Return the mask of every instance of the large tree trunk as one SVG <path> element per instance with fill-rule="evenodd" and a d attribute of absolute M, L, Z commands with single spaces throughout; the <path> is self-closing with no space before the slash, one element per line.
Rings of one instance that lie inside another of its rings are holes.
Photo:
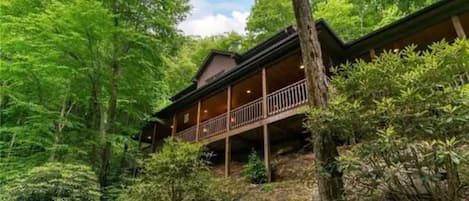
<path fill-rule="evenodd" d="M 303 62 L 307 81 L 308 93 L 308 101 L 310 108 L 317 107 L 324 108 L 328 108 L 328 82 L 324 64 L 322 58 L 321 48 L 312 14 L 311 8 L 309 0 L 292 0 L 297 23 Z M 314 147 L 316 159 L 317 173 L 319 190 L 319 194 L 322 201 L 331 201 L 340 200 L 343 194 L 343 188 L 342 173 L 337 170 L 336 158 L 338 154 L 335 141 L 330 133 L 322 132 L 316 134 L 313 130 L 314 135 Z"/>
<path fill-rule="evenodd" d="M 107 187 L 107 179 L 109 170 L 111 154 L 111 150 L 112 146 L 110 141 L 108 140 L 109 136 L 116 132 L 115 125 L 117 114 L 117 105 L 119 86 L 120 73 L 121 67 L 119 62 L 120 52 L 120 41 L 118 37 L 117 33 L 113 33 L 113 50 L 111 64 L 110 66 L 112 71 L 111 74 L 111 92 L 109 100 L 109 105 L 107 113 L 106 123 L 104 129 L 102 133 L 102 137 L 104 141 L 103 151 L 101 155 L 101 169 L 100 178 L 102 187 Z M 119 28 L 119 20 L 117 16 L 118 13 L 116 1 L 110 1 L 111 5 L 112 11 L 115 15 L 113 19 L 115 28 Z"/>
<path fill-rule="evenodd" d="M 116 55 L 115 55 L 115 60 L 112 65 L 112 72 L 111 95 L 109 101 L 109 105 L 105 127 L 102 133 L 102 137 L 104 144 L 103 151 L 101 157 L 101 169 L 100 178 L 102 187 L 107 186 L 107 179 L 109 170 L 111 149 L 112 147 L 111 142 L 108 140 L 109 136 L 115 133 L 115 123 L 117 112 L 117 104 L 119 85 L 119 81 L 120 67 L 117 61 Z"/>

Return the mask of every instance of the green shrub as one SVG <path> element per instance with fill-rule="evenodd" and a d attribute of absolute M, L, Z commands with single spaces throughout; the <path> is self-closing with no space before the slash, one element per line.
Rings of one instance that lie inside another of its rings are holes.
<path fill-rule="evenodd" d="M 343 171 L 347 200 L 381 200 L 385 199 L 402 200 L 457 200 L 463 185 L 460 178 L 460 167 L 467 167 L 467 145 L 469 125 L 469 41 L 462 39 L 450 44 L 443 41 L 431 45 L 428 50 L 419 51 L 413 46 L 394 52 L 385 52 L 370 62 L 359 61 L 352 64 L 343 65 L 333 78 L 331 85 L 332 91 L 329 107 L 323 110 L 314 109 L 309 112 L 308 128 L 315 132 L 326 132 L 344 139 L 359 139 L 359 144 L 341 157 L 338 167 Z"/>
<path fill-rule="evenodd" d="M 36 167 L 25 174 L 13 178 L 0 192 L 0 200 L 17 201 L 51 201 L 55 200 L 72 201 L 98 201 L 100 197 L 100 190 L 96 175 L 89 166 L 57 163 L 49 163 L 42 166 Z"/>
<path fill-rule="evenodd" d="M 242 175 L 254 183 L 259 184 L 267 182 L 267 177 L 264 163 L 257 154 L 257 152 L 253 149 L 249 155 L 248 158 L 248 162 L 243 168 Z"/>
<path fill-rule="evenodd" d="M 202 158 L 210 157 L 210 154 L 204 151 L 202 145 L 189 143 L 170 138 L 166 141 L 161 150 L 153 154 L 150 159 L 144 161 L 144 169 L 141 177 L 136 180 L 134 185 L 125 190 L 118 200 L 127 201 L 183 201 L 187 200 L 194 201 L 219 201 L 232 199 L 229 189 L 225 189 L 224 180 L 214 176 L 208 166 L 208 162 Z"/>

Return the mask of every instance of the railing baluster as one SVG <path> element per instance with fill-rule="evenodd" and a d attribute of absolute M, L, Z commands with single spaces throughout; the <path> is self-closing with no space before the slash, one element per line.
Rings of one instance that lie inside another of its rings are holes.
<path fill-rule="evenodd" d="M 302 80 L 297 82 L 276 91 L 271 93 L 267 95 L 268 101 L 268 109 L 267 114 L 272 115 L 291 109 L 300 105 L 306 102 L 307 98 L 306 85 L 306 80 Z"/>
<path fill-rule="evenodd" d="M 262 102 L 262 98 L 253 101 L 249 103 L 237 108 L 233 110 L 231 116 L 234 117 L 235 122 L 232 122 L 232 127 L 234 128 L 242 126 L 257 120 L 262 117 L 262 112 L 263 112 L 261 107 Z"/>
<path fill-rule="evenodd" d="M 283 96 L 283 91 L 279 93 L 279 97 L 280 105 L 279 107 L 281 112 L 282 108 L 283 110 L 284 104 L 284 100 L 282 96 Z"/>
<path fill-rule="evenodd" d="M 202 133 L 200 137 L 201 139 L 209 137 L 214 135 L 219 134 L 225 131 L 226 131 L 226 113 L 225 113 L 218 116 L 205 121 L 200 124 L 200 127 L 202 131 Z"/>
<path fill-rule="evenodd" d="M 298 103 L 298 96 L 297 98 L 298 92 L 298 86 L 300 85 L 295 85 L 293 93 L 293 102 L 295 103 L 295 107 Z"/>
<path fill-rule="evenodd" d="M 195 141 L 196 130 L 196 126 L 191 126 L 193 127 L 190 127 L 184 130 L 177 133 L 176 136 L 181 138 L 182 139 L 190 142 Z"/>

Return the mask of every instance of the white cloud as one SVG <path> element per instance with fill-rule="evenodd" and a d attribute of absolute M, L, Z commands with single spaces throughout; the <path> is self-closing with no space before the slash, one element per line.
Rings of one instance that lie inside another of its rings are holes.
<path fill-rule="evenodd" d="M 183 22 L 178 25 L 178 28 L 182 30 L 187 35 L 198 35 L 203 37 L 220 34 L 233 31 L 241 34 L 245 34 L 246 20 L 249 14 L 249 9 L 250 5 L 237 1 L 226 1 L 222 0 L 218 1 L 200 0 L 191 0 L 192 9 L 189 17 Z"/>
<path fill-rule="evenodd" d="M 190 35 L 198 35 L 203 37 L 208 36 L 220 34 L 233 31 L 244 35 L 246 24 L 246 20 L 249 14 L 249 12 L 232 11 L 231 15 L 227 15 L 217 14 L 204 16 L 198 19 L 189 19 L 181 23 L 179 27 L 185 34 Z"/>

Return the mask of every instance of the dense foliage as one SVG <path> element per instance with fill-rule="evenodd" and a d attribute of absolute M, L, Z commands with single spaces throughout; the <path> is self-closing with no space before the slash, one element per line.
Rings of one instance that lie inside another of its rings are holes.
<path fill-rule="evenodd" d="M 107 192 L 124 181 L 135 165 L 135 159 L 139 154 L 136 143 L 130 137 L 138 133 L 140 127 L 150 115 L 163 105 L 170 94 L 165 71 L 166 62 L 165 58 L 176 54 L 181 37 L 175 27 L 184 17 L 189 8 L 187 0 L 156 1 L 121 1 L 75 0 L 71 1 L 49 0 L 7 0 L 0 3 L 0 67 L 0 126 L 0 183 L 8 182 L 14 176 L 47 162 L 80 163 L 91 166 L 97 172 L 101 189 Z M 104 192 L 104 196 L 113 196 Z"/>
<path fill-rule="evenodd" d="M 0 189 L 0 200 L 11 201 L 66 201 L 99 201 L 101 194 L 97 177 L 90 167 L 82 165 L 55 163 L 47 163 L 47 164 L 33 168 L 25 174 L 20 176 L 16 176 L 10 184 L 3 189 Z"/>
<path fill-rule="evenodd" d="M 310 114 L 309 127 L 316 132 L 326 132 L 352 142 L 356 139 L 360 142 L 341 157 L 341 162 L 335 167 L 344 170 L 349 199 L 356 200 L 381 200 L 385 198 L 397 200 L 418 200 L 430 197 L 434 200 L 457 200 L 464 182 L 460 180 L 459 168 L 467 167 L 469 152 L 463 146 L 468 143 L 469 123 L 469 41 L 459 40 L 452 44 L 441 42 L 433 45 L 424 51 L 415 51 L 416 47 L 409 47 L 404 50 L 384 53 L 369 63 L 362 61 L 348 65 L 343 65 L 332 80 L 333 93 L 329 108 L 325 110 L 313 110 Z"/>
<path fill-rule="evenodd" d="M 312 2 L 313 6 L 312 10 L 315 19 L 323 18 L 328 22 L 334 31 L 343 39 L 347 41 L 357 38 L 394 21 L 436 1 L 436 0 L 391 1 L 347 0 L 318 0 Z M 251 46 L 265 39 L 289 25 L 295 25 L 295 20 L 291 0 L 256 0 L 247 21 L 247 27 L 248 35 L 244 46 Z"/>
<path fill-rule="evenodd" d="M 209 153 L 205 152 L 202 146 L 198 144 L 192 144 L 176 140 L 171 138 L 167 140 L 161 150 L 151 155 L 151 158 L 145 161 L 145 165 L 142 173 L 142 177 L 138 179 L 134 185 L 130 187 L 120 200 L 139 201 L 183 201 L 188 200 L 192 201 L 221 200 L 230 200 L 230 193 L 224 192 L 223 183 L 210 172 L 206 158 L 211 156 Z"/>
<path fill-rule="evenodd" d="M 211 49 L 242 52 L 288 25 L 295 24 L 290 0 L 256 0 L 248 19 L 246 36 L 232 33 L 202 38 L 182 36 L 176 25 L 184 19 L 190 7 L 189 0 L 2 0 L 0 4 L 0 177 L 1 200 L 33 200 L 39 197 L 44 200 L 95 200 L 115 200 L 124 186 L 134 184 L 125 191 L 128 195 L 121 195 L 122 200 L 163 200 L 173 198 L 177 200 L 224 200 L 231 196 L 228 189 L 214 190 L 216 186 L 225 186 L 208 172 L 207 165 L 200 157 L 205 154 L 198 145 L 188 145 L 170 140 L 165 148 L 151 158 L 143 171 L 139 171 L 143 155 L 138 144 L 132 138 L 153 113 L 169 103 L 168 98 L 189 85 L 197 69 Z M 402 163 L 399 153 L 413 154 L 405 150 L 419 150 L 417 160 L 427 168 L 460 173 L 466 161 L 464 153 L 460 153 L 460 145 L 467 142 L 467 124 L 461 120 L 467 119 L 467 86 L 454 80 L 467 81 L 467 76 L 454 77 L 467 71 L 467 42 L 460 41 L 455 46 L 437 45 L 428 53 L 414 53 L 410 50 L 395 54 L 389 53 L 369 64 L 362 62 L 344 68 L 332 85 L 338 90 L 331 107 L 317 122 L 330 118 L 336 123 L 325 122 L 320 128 L 346 139 L 359 139 L 363 142 L 343 158 L 343 167 L 348 176 L 362 176 L 358 179 L 347 178 L 348 182 L 366 180 L 371 176 L 361 169 L 372 160 L 383 160 L 394 157 Z M 405 1 L 321 0 L 315 2 L 313 10 L 316 18 L 325 18 L 343 39 L 350 40 L 376 29 L 435 1 L 431 0 Z M 264 181 L 263 163 L 252 155 L 247 168 L 257 184 Z M 397 183 L 383 183 L 379 190 L 363 196 L 380 196 L 394 188 Z M 427 163 L 428 158 L 419 158 L 426 153 L 436 153 L 438 163 Z M 445 191 L 467 181 L 461 174 L 461 181 L 436 190 Z M 381 175 L 390 175 L 382 166 L 369 166 Z M 359 193 L 366 192 L 372 187 L 348 183 L 362 188 Z M 390 147 L 384 146 L 391 140 L 397 144 Z M 439 170 L 427 174 L 439 176 Z M 136 182 L 134 177 L 137 172 L 141 173 Z M 175 177 L 181 183 L 171 183 Z M 387 148 L 377 153 L 378 148 Z"/>

